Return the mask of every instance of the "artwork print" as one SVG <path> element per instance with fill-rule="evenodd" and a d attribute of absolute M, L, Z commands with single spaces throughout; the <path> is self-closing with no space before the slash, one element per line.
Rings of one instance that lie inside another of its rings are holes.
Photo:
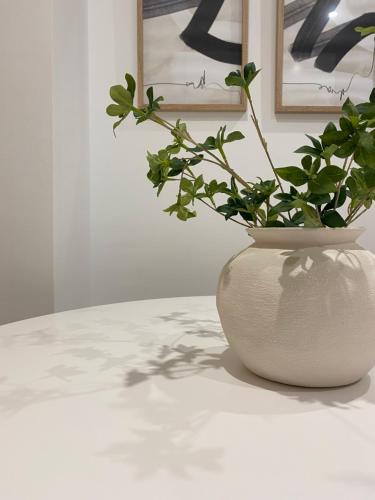
<path fill-rule="evenodd" d="M 138 0 L 138 14 L 139 98 L 140 104 L 147 102 L 146 92 L 148 87 L 153 86 L 155 94 L 164 96 L 165 100 L 162 106 L 163 110 L 238 110 L 245 109 L 245 101 L 239 88 L 225 86 L 225 78 L 230 72 L 241 68 L 247 61 L 247 0 Z"/>
<path fill-rule="evenodd" d="M 276 85 L 276 111 L 281 112 L 338 112 L 348 96 L 356 104 L 367 100 L 375 81 L 374 63 L 375 59 L 375 40 L 373 35 L 363 37 L 354 29 L 359 26 L 366 27 L 375 25 L 375 0 L 278 0 L 277 80 Z"/>

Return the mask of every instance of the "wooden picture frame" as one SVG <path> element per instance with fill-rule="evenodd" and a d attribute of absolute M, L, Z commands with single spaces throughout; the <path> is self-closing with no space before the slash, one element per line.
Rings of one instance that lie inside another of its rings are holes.
<path fill-rule="evenodd" d="M 243 91 L 239 89 L 239 103 L 178 103 L 162 103 L 160 107 L 162 111 L 237 111 L 243 112 L 247 110 L 247 101 Z M 143 0 L 137 0 L 137 44 L 138 66 L 138 92 L 137 90 L 138 105 L 141 106 L 145 105 L 144 76 L 144 39 Z M 241 0 L 242 10 L 242 26 L 241 43 L 242 47 L 241 62 L 242 69 L 248 61 L 248 27 L 249 5 L 249 0 Z M 157 93 L 162 95 L 162 91 Z M 233 66 L 233 70 L 237 69 Z"/>
<path fill-rule="evenodd" d="M 337 73 L 336 69 L 326 73 L 318 68 L 314 75 L 314 79 L 311 78 L 308 83 L 303 82 L 299 83 L 292 82 L 284 83 L 284 76 L 285 72 L 284 68 L 285 54 L 284 48 L 285 40 L 285 24 L 288 14 L 285 17 L 285 0 L 277 0 L 276 53 L 275 103 L 275 113 L 340 113 L 342 105 L 347 97 L 351 95 L 350 90 L 353 92 L 353 87 L 350 88 L 351 80 L 351 72 L 347 76 L 348 85 L 341 80 L 336 86 L 331 82 L 335 74 L 340 74 L 340 79 L 344 73 Z M 284 85 L 310 85 L 309 88 L 314 89 L 311 100 L 321 100 L 321 93 L 331 93 L 332 97 L 323 97 L 326 99 L 337 101 L 337 105 L 296 105 L 286 104 L 283 98 L 284 94 Z M 343 19 L 342 13 L 339 9 L 344 3 L 344 1 L 336 7 L 337 11 L 327 12 L 327 23 L 324 29 L 321 33 L 327 35 L 328 30 L 339 32 L 339 25 L 344 26 L 345 22 L 352 25 L 353 33 L 356 19 Z M 315 67 L 317 60 L 321 53 L 310 56 L 311 60 L 315 60 Z M 366 100 L 369 94 L 363 93 L 363 100 Z M 337 24 L 335 27 L 333 21 L 337 16 Z M 351 50 L 358 49 L 358 45 L 354 45 Z M 327 74 L 327 81 L 321 78 L 320 73 L 324 78 Z M 360 76 L 353 71 L 353 75 L 360 78 Z M 361 43 L 359 34 L 357 43 Z M 321 91 L 317 99 L 317 90 Z M 369 56 L 369 66 L 371 66 L 371 61 Z M 302 71 L 305 75 L 305 66 Z M 296 66 L 298 65 L 300 61 L 296 61 Z M 309 8 L 312 12 L 311 4 Z M 345 56 L 349 56 L 349 51 Z M 326 45 L 328 49 L 328 41 Z"/>

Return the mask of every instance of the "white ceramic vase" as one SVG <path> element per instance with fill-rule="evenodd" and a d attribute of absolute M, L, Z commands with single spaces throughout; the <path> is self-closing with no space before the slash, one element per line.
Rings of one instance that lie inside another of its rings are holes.
<path fill-rule="evenodd" d="M 257 375 L 280 383 L 309 387 L 330 387 L 350 384 L 362 378 L 375 363 L 375 256 L 355 242 L 364 230 L 354 228 L 322 229 L 283 228 L 256 228 L 248 231 L 255 242 L 227 263 L 220 276 L 217 297 L 217 305 L 224 332 L 231 347 L 246 366 Z"/>

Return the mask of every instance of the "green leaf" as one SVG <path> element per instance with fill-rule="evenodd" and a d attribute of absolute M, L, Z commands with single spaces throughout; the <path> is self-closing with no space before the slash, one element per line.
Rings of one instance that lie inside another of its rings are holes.
<path fill-rule="evenodd" d="M 193 218 L 197 215 L 195 211 L 191 211 L 186 208 L 187 207 L 182 207 L 180 206 L 177 211 L 177 216 L 179 220 L 186 221 L 191 218 Z"/>
<path fill-rule="evenodd" d="M 224 142 L 227 143 L 233 142 L 235 141 L 244 139 L 246 137 L 239 131 L 234 131 L 230 133 L 229 133 Z"/>
<path fill-rule="evenodd" d="M 350 134 L 354 132 L 354 128 L 350 120 L 347 118 L 343 116 L 342 116 L 339 121 L 341 129 L 341 130 L 346 132 Z"/>
<path fill-rule="evenodd" d="M 331 202 L 330 201 L 330 195 L 327 193 L 320 194 L 312 193 L 314 194 L 310 194 L 306 199 L 307 202 L 312 204 L 313 205 L 320 205 Z"/>
<path fill-rule="evenodd" d="M 370 95 L 369 100 L 371 103 L 375 103 L 375 88 L 373 88 Z M 375 30 L 375 27 L 374 28 Z"/>
<path fill-rule="evenodd" d="M 358 147 L 358 151 L 361 157 L 361 159 L 358 163 L 363 166 L 375 167 L 375 141 L 373 136 L 367 132 L 361 132 L 359 135 Z M 359 159 L 357 155 L 355 160 Z"/>
<path fill-rule="evenodd" d="M 117 116 L 119 117 L 127 113 L 128 109 L 124 106 L 116 104 L 110 104 L 106 109 L 107 114 L 112 117 Z"/>
<path fill-rule="evenodd" d="M 268 213 L 269 216 L 271 217 L 275 215 L 283 212 L 287 212 L 293 209 L 293 206 L 291 202 L 281 201 L 270 209 Z"/>
<path fill-rule="evenodd" d="M 204 183 L 203 175 L 200 175 L 195 179 L 194 184 L 194 193 L 195 193 L 200 189 L 203 187 Z"/>
<path fill-rule="evenodd" d="M 110 88 L 110 95 L 113 101 L 125 107 L 130 110 L 132 106 L 133 102 L 132 96 L 130 92 L 120 85 L 115 85 Z"/>
<path fill-rule="evenodd" d="M 319 140 L 311 136 L 312 135 L 305 134 L 310 140 L 312 143 L 315 149 L 320 150 L 322 150 L 322 146 Z"/>
<path fill-rule="evenodd" d="M 257 70 L 255 65 L 252 61 L 251 63 L 246 64 L 244 68 L 244 78 L 248 86 L 250 84 L 261 70 Z"/>
<path fill-rule="evenodd" d="M 116 121 L 113 125 L 113 131 L 114 135 L 116 135 L 115 133 L 116 129 L 120 126 L 123 121 L 124 121 L 125 117 L 123 117 L 118 121 Z"/>
<path fill-rule="evenodd" d="M 336 197 L 337 193 L 334 193 L 334 195 L 331 201 L 324 207 L 324 211 L 332 209 L 341 207 L 345 202 L 347 197 L 347 190 L 346 186 L 341 186 L 339 195 L 337 201 L 337 206 L 336 203 Z"/>
<path fill-rule="evenodd" d="M 367 27 L 357 27 L 356 26 L 355 31 L 360 33 L 362 37 L 369 36 L 367 35 L 375 34 L 375 26 L 371 26 Z"/>
<path fill-rule="evenodd" d="M 344 179 L 346 174 L 343 169 L 335 166 L 327 166 L 322 169 L 316 176 L 310 180 L 308 185 L 309 189 L 312 193 L 321 194 L 335 192 L 336 190 L 336 183 Z"/>
<path fill-rule="evenodd" d="M 330 144 L 332 145 L 325 147 L 324 151 L 321 154 L 321 155 L 326 161 L 329 165 L 330 161 L 331 157 L 332 157 L 338 148 L 338 146 L 334 144 Z"/>
<path fill-rule="evenodd" d="M 359 115 L 359 113 L 356 107 L 349 98 L 347 98 L 342 107 L 342 111 L 350 117 Z"/>
<path fill-rule="evenodd" d="M 343 144 L 335 151 L 334 155 L 339 158 L 346 158 L 352 155 L 356 149 L 356 145 L 352 140 L 348 140 Z"/>
<path fill-rule="evenodd" d="M 335 130 L 337 131 L 330 131 L 326 132 L 320 136 L 323 144 L 325 146 L 329 146 L 334 144 L 338 146 L 342 144 L 346 141 L 350 134 L 349 132 L 345 131 L 339 131 Z"/>
<path fill-rule="evenodd" d="M 294 151 L 296 152 L 294 153 L 298 153 L 310 155 L 314 157 L 320 157 L 320 155 L 321 151 L 317 149 L 310 146 L 303 146 Z"/>
<path fill-rule="evenodd" d="M 188 179 L 184 177 L 181 181 L 181 183 L 180 183 L 182 191 L 192 194 L 193 194 L 194 189 L 193 187 L 193 183 Z"/>
<path fill-rule="evenodd" d="M 280 178 L 289 182 L 295 186 L 300 186 L 306 183 L 309 178 L 305 171 L 298 167 L 290 166 L 288 167 L 276 168 L 276 171 Z"/>
<path fill-rule="evenodd" d="M 337 131 L 337 129 L 336 125 L 332 122 L 331 121 L 325 126 L 324 133 L 326 133 L 332 131 Z"/>
<path fill-rule="evenodd" d="M 339 213 L 335 210 L 328 210 L 323 213 L 321 219 L 323 223 L 327 226 L 332 228 L 339 227 L 346 227 L 347 225 L 345 221 Z"/>
<path fill-rule="evenodd" d="M 303 167 L 306 172 L 310 172 L 312 164 L 312 157 L 309 155 L 302 157 L 301 163 Z"/>
<path fill-rule="evenodd" d="M 375 169 L 373 168 L 366 168 L 364 172 L 364 178 L 366 185 L 369 189 L 371 189 L 375 188 Z"/>
<path fill-rule="evenodd" d="M 346 185 L 349 191 L 350 196 L 353 200 L 357 196 L 360 190 L 359 185 L 358 187 L 356 180 L 354 179 L 355 178 L 351 176 L 346 179 Z"/>
<path fill-rule="evenodd" d="M 293 202 L 293 206 L 298 209 L 301 209 L 304 215 L 304 223 L 305 227 L 321 227 L 322 225 L 317 211 L 305 201 L 298 199 Z"/>
<path fill-rule="evenodd" d="M 128 73 L 125 74 L 125 79 L 127 83 L 127 89 L 130 93 L 132 97 L 132 99 L 134 99 L 136 87 L 136 83 L 132 75 Z"/>
<path fill-rule="evenodd" d="M 247 86 L 245 81 L 242 77 L 241 73 L 238 69 L 237 71 L 229 73 L 229 75 L 225 78 L 225 82 L 227 86 L 236 86 L 243 87 Z"/>
<path fill-rule="evenodd" d="M 297 212 L 293 214 L 293 215 L 291 219 L 292 223 L 298 226 L 299 225 L 304 223 L 305 219 L 304 212 L 301 210 L 297 210 Z"/>
<path fill-rule="evenodd" d="M 367 103 L 362 103 L 357 105 L 356 107 L 359 113 L 362 114 L 362 118 L 367 119 L 374 119 L 375 117 L 375 103 L 371 102 L 365 102 Z"/>
<path fill-rule="evenodd" d="M 326 175 L 331 181 L 335 183 L 339 182 L 345 178 L 346 174 L 345 170 L 339 167 L 332 165 L 324 167 L 319 173 L 318 175 L 318 179 L 320 175 Z"/>

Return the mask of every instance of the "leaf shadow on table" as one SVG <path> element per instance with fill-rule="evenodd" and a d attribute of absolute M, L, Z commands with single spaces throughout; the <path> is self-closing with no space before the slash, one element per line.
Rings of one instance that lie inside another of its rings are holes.
<path fill-rule="evenodd" d="M 371 381 L 369 374 L 356 383 L 344 387 L 330 388 L 307 388 L 287 385 L 274 382 L 261 378 L 248 370 L 228 346 L 221 328 L 219 321 L 198 319 L 181 312 L 172 312 L 159 318 L 167 322 L 176 322 L 184 331 L 172 345 L 160 346 L 158 355 L 153 357 L 149 355 L 142 365 L 147 369 L 133 369 L 126 372 L 125 377 L 125 386 L 129 387 L 147 381 L 156 376 L 161 376 L 170 380 L 199 375 L 214 379 L 216 373 L 218 381 L 248 389 L 262 389 L 267 392 L 276 393 L 284 398 L 302 403 L 307 403 L 304 407 L 308 409 L 308 403 L 331 407 L 350 408 L 358 400 L 362 399 L 375 405 L 375 388 Z M 221 345 L 204 349 L 199 341 L 199 347 L 194 341 L 195 337 L 210 339 L 216 339 L 221 341 Z M 176 342 L 188 341 L 188 345 Z"/>
<path fill-rule="evenodd" d="M 346 410 L 355 408 L 360 400 L 375 404 L 375 395 L 369 375 L 353 386 L 335 389 L 308 389 L 289 386 L 271 382 L 256 376 L 246 369 L 226 344 L 218 322 L 195 319 L 181 313 L 170 313 L 165 321 L 176 321 L 186 329 L 171 345 L 160 345 L 154 353 L 146 353 L 139 368 L 127 369 L 124 374 L 124 389 L 113 408 L 132 415 L 131 424 L 126 430 L 127 439 L 112 443 L 97 454 L 102 458 L 129 466 L 138 478 L 144 478 L 165 471 L 175 476 L 188 479 L 194 469 L 214 473 L 221 472 L 223 452 L 228 446 L 225 435 L 212 433 L 218 422 L 228 414 L 245 416 L 261 415 L 267 418 L 283 414 L 300 413 L 330 409 L 334 409 L 343 423 L 350 425 L 346 420 Z M 201 337 L 211 339 L 210 346 L 202 347 Z M 356 430 L 367 442 L 374 439 Z M 218 446 L 207 446 L 215 442 Z M 198 335 L 200 341 L 194 342 Z"/>

